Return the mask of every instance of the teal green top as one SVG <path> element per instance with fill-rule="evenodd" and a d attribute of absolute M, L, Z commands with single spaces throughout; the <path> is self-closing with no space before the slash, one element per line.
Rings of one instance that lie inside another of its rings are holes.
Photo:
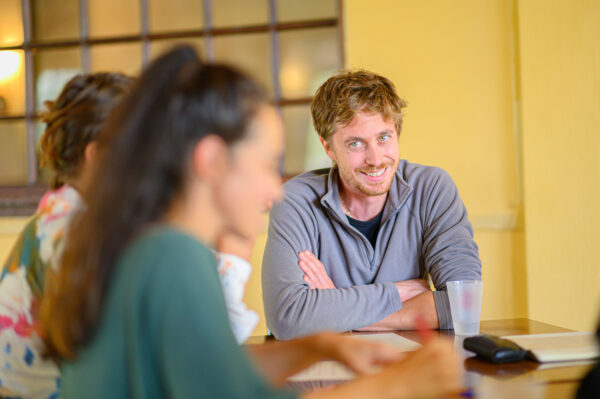
<path fill-rule="evenodd" d="M 148 231 L 131 244 L 119 261 L 108 289 L 98 330 L 90 344 L 80 350 L 75 361 L 62 364 L 61 398 L 148 398 L 297 398 L 297 393 L 274 389 L 255 371 L 246 352 L 237 344 L 231 330 L 221 287 L 212 252 L 193 237 L 165 226 L 159 226 Z"/>

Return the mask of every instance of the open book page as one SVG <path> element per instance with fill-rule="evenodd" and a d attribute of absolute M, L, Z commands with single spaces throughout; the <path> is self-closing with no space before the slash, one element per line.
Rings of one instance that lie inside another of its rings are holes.
<path fill-rule="evenodd" d="M 537 362 L 555 362 L 579 360 L 593 359 L 600 356 L 600 351 L 595 334 L 588 332 L 574 332 L 570 333 L 561 333 L 541 334 L 523 335 L 505 336 L 504 338 L 511 340 L 523 348 L 529 351 L 529 353 Z"/>
<path fill-rule="evenodd" d="M 549 369 L 569 367 L 586 366 L 590 366 L 596 363 L 594 360 L 578 360 L 574 361 L 564 361 L 552 362 L 540 363 L 535 370 L 545 370 Z"/>
<path fill-rule="evenodd" d="M 352 379 L 356 377 L 354 373 L 341 364 L 335 361 L 323 361 L 317 363 L 297 374 L 289 378 L 288 381 L 296 382 L 311 381 L 344 381 Z M 377 333 L 379 334 L 357 335 L 352 335 L 353 338 L 364 339 L 388 344 L 397 348 L 399 352 L 407 352 L 416 350 L 421 346 L 419 343 L 405 338 L 393 333 Z M 373 372 L 378 371 L 375 368 Z"/>

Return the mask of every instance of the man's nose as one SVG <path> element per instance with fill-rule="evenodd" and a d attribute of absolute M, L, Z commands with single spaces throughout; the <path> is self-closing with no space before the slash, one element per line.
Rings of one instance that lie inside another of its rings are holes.
<path fill-rule="evenodd" d="M 383 157 L 382 150 L 375 145 L 372 145 L 368 147 L 366 155 L 366 162 L 367 164 L 376 166 L 381 164 L 383 159 Z"/>

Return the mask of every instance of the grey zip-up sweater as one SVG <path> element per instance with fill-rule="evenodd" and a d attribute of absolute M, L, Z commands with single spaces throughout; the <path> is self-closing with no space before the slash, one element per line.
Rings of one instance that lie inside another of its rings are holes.
<path fill-rule="evenodd" d="M 440 329 L 452 329 L 452 322 L 445 283 L 452 280 L 481 279 L 481 263 L 466 209 L 450 176 L 440 168 L 424 166 L 401 160 L 387 197 L 375 249 L 360 232 L 350 225 L 341 208 L 338 186 L 338 172 L 336 168 L 309 172 L 290 180 L 284 186 L 286 198 L 271 209 L 267 244 L 264 252 L 262 276 L 263 294 L 267 326 L 278 339 L 289 339 L 323 330 L 346 331 L 370 325 L 401 309 L 402 304 L 394 282 L 424 277 L 425 271 L 429 273 L 437 290 L 433 293 Z M 310 250 L 323 264 L 336 289 L 310 289 L 298 264 L 298 252 Z"/>

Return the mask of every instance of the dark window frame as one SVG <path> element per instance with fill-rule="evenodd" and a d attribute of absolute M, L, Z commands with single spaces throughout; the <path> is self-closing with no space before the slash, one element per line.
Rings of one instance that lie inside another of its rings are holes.
<path fill-rule="evenodd" d="M 41 197 L 49 188 L 46 184 L 38 179 L 38 164 L 35 135 L 35 124 L 39 117 L 35 110 L 33 55 L 36 50 L 54 48 L 81 48 L 81 68 L 84 73 L 90 72 L 90 46 L 101 44 L 126 43 L 142 43 L 142 68 L 150 61 L 150 42 L 160 40 L 194 38 L 203 37 L 205 41 L 205 57 L 209 63 L 214 61 L 212 38 L 220 36 L 262 32 L 270 32 L 270 38 L 273 91 L 273 101 L 279 110 L 287 105 L 309 105 L 313 97 L 283 98 L 281 94 L 278 36 L 278 32 L 293 30 L 302 30 L 327 27 L 336 27 L 338 32 L 338 42 L 341 67 L 345 65 L 345 58 L 343 40 L 343 17 L 342 0 L 337 0 L 337 18 L 304 20 L 282 23 L 277 23 L 277 0 L 268 0 L 269 22 L 265 24 L 236 26 L 221 28 L 212 28 L 212 0 L 203 0 L 204 12 L 204 29 L 171 31 L 158 33 L 150 33 L 148 18 L 148 0 L 139 0 L 140 14 L 140 33 L 135 35 L 124 35 L 96 38 L 89 38 L 88 23 L 87 0 L 79 0 L 80 35 L 78 40 L 36 41 L 32 39 L 32 0 L 21 0 L 22 9 L 23 43 L 19 45 L 0 46 L 0 50 L 24 50 L 25 66 L 25 114 L 0 115 L 0 121 L 9 121 L 24 120 L 26 124 L 27 166 L 27 185 L 0 185 L 0 216 L 25 216 L 33 214 Z"/>

